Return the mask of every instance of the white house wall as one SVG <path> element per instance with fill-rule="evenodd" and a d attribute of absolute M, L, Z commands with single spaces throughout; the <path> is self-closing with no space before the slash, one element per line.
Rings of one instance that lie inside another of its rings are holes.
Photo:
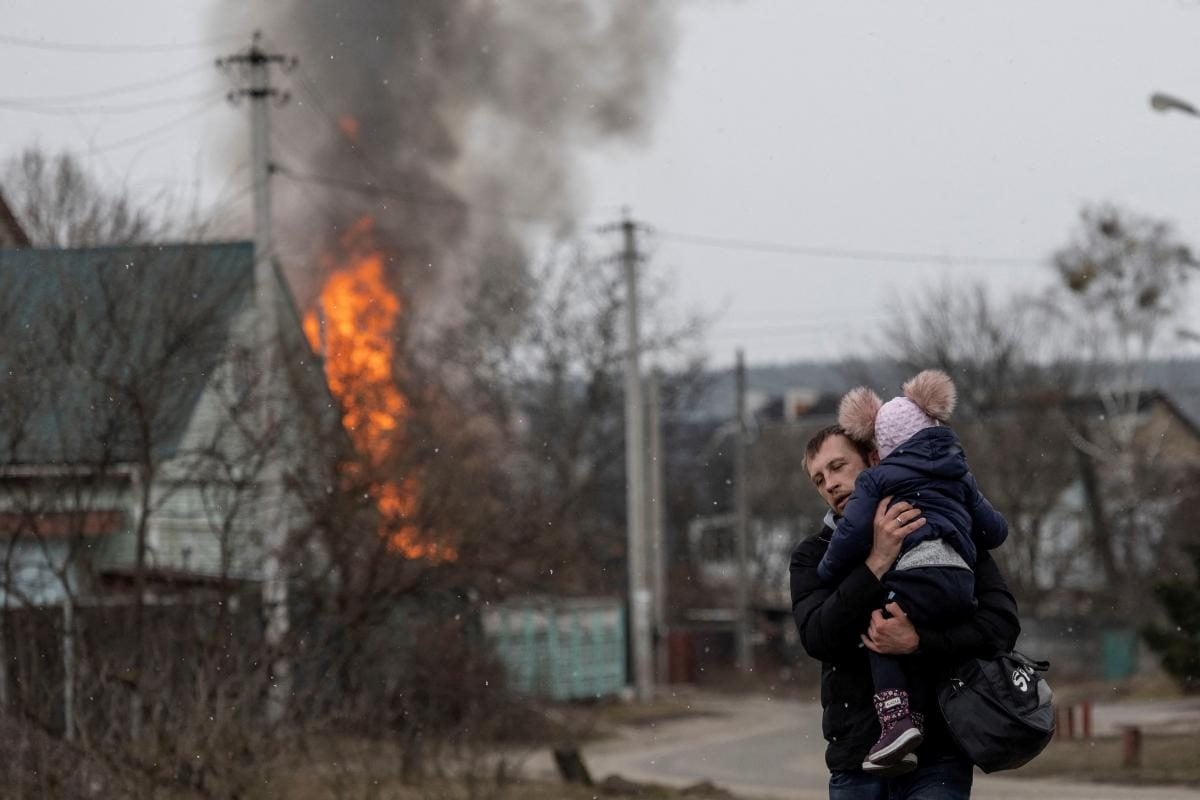
<path fill-rule="evenodd" d="M 238 366 L 231 357 L 223 360 L 206 383 L 178 449 L 178 455 L 161 466 L 155 491 L 159 499 L 151 524 L 155 564 L 196 574 L 261 579 L 264 546 L 257 478 L 291 472 L 300 459 L 320 457 L 290 381 L 282 378 L 272 384 L 279 397 L 274 412 L 282 422 L 279 435 L 268 454 L 282 470 L 265 469 L 260 460 L 259 444 L 242 435 L 241 429 L 261 427 L 253 407 L 236 412 L 232 410 L 238 391 L 244 391 L 245 376 L 239 386 Z M 242 313 L 232 327 L 229 353 L 253 352 L 253 310 Z M 305 511 L 299 500 L 285 491 L 276 495 L 281 506 L 275 516 L 291 529 L 303 522 Z M 288 326 L 287 348 L 302 358 L 312 357 L 298 330 Z M 247 481 L 248 486 L 235 490 L 230 478 Z M 322 376 L 317 376 L 314 388 L 326 393 Z M 305 368 L 320 369 L 315 358 Z M 309 553 L 309 562 L 321 561 L 314 553 Z M 336 413 L 333 404 L 328 403 L 329 412 Z"/>
<path fill-rule="evenodd" d="M 149 548 L 148 559 L 154 567 L 206 576 L 245 579 L 258 579 L 262 552 L 261 537 L 254 523 L 254 510 L 256 506 L 251 497 L 243 497 L 237 506 L 217 488 L 193 482 L 185 484 L 162 484 L 156 486 L 157 506 L 150 519 L 148 540 Z"/>

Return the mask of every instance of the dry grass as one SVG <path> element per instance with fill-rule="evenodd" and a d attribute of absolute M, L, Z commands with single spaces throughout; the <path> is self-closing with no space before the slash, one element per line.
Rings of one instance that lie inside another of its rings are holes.
<path fill-rule="evenodd" d="M 1200 736 L 1146 736 L 1143 741 L 1142 762 L 1140 767 L 1122 767 L 1122 744 L 1119 738 L 1109 738 L 1081 741 L 1056 740 L 1035 760 L 1019 770 L 1007 774 L 1019 777 L 1054 777 L 1087 781 L 1136 784 L 1155 783 L 1187 784 L 1200 786 Z"/>

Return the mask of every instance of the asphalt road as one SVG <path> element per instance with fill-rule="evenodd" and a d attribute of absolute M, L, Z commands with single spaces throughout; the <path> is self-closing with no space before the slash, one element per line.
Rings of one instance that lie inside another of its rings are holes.
<path fill-rule="evenodd" d="M 816 704 L 762 697 L 703 697 L 694 701 L 709 714 L 638 727 L 623 728 L 619 737 L 590 745 L 583 754 L 594 777 L 599 778 L 616 773 L 627 779 L 683 786 L 706 779 L 748 797 L 822 800 L 827 797 L 828 774 L 823 761 L 824 742 L 819 733 L 820 708 Z M 986 776 L 977 772 L 973 797 L 979 800 L 1015 800 L 1033 797 L 1049 800 L 1198 800 L 1200 791 L 1181 787 L 1134 787 Z M 526 766 L 532 773 L 544 775 L 554 774 L 548 757 L 540 753 Z"/>

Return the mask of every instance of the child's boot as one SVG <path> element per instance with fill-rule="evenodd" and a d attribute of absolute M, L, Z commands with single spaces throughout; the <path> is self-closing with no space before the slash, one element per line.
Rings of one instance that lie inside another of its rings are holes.
<path fill-rule="evenodd" d="M 877 765 L 868 760 L 863 762 L 862 769 L 865 774 L 880 777 L 897 777 L 913 771 L 918 767 L 918 756 L 914 753 L 910 753 L 891 765 Z"/>
<path fill-rule="evenodd" d="M 914 722 L 910 710 L 908 693 L 902 690 L 888 689 L 874 695 L 874 701 L 881 728 L 881 736 L 868 753 L 867 762 L 879 766 L 889 766 L 898 762 L 917 748 L 923 740 L 923 735 Z"/>

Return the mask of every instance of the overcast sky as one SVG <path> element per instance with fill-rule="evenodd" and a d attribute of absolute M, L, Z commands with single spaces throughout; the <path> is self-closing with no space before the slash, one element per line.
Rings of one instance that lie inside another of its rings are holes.
<path fill-rule="evenodd" d="M 792 0 L 678 0 L 679 40 L 661 109 L 646 141 L 581 152 L 590 187 L 584 213 L 601 221 L 625 205 L 660 234 L 649 238 L 653 270 L 673 276 L 676 310 L 697 307 L 721 313 L 709 339 L 715 363 L 727 363 L 740 345 L 753 363 L 842 356 L 868 348 L 863 336 L 913 293 L 939 280 L 986 280 L 1003 292 L 1047 282 L 1046 255 L 1069 238 L 1082 203 L 1105 201 L 1173 221 L 1191 242 L 1200 246 L 1200 119 L 1150 112 L 1149 92 L 1164 89 L 1200 103 L 1200 5 L 1182 0 L 1015 0 L 1005 3 L 863 1 L 801 4 Z M 218 142 L 244 112 L 218 102 L 210 3 L 194 0 L 94 3 L 83 0 L 0 0 L 0 157 L 34 141 L 86 152 L 100 174 L 144 191 L 166 188 L 211 199 L 228 195 L 230 169 Z M 848 260 L 804 252 L 770 253 L 682 241 L 697 236 L 829 250 L 938 254 L 938 262 Z M 103 110 L 52 116 L 11 101 L 102 91 L 140 81 L 161 81 L 141 91 L 80 100 Z M 205 43 L 154 52 L 77 53 L 17 46 L 3 37 L 118 46 Z M 1200 292 L 1192 293 L 1192 320 L 1200 319 Z M 847 334 L 845 321 L 852 314 L 858 330 Z M 229 20 L 228 33 L 242 32 L 237 20 Z"/>

